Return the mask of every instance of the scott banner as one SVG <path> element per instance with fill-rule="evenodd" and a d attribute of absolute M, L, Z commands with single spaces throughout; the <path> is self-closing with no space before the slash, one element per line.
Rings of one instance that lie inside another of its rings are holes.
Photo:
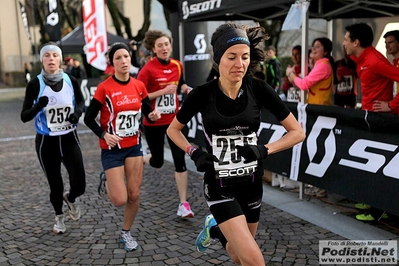
<path fill-rule="evenodd" d="M 205 83 L 210 71 L 211 67 L 211 57 L 210 52 L 211 50 L 207 27 L 208 23 L 206 22 L 194 22 L 192 23 L 186 23 L 184 26 L 184 68 L 185 80 L 189 86 L 194 87 L 201 85 Z"/>
<path fill-rule="evenodd" d="M 399 215 L 399 209 L 396 205 L 399 201 L 399 136 L 399 117 L 394 115 L 368 112 L 331 106 L 307 105 L 286 102 L 286 104 L 302 126 L 306 132 L 306 138 L 304 142 L 288 150 L 271 155 L 265 160 L 264 168 L 275 173 L 309 184 L 322 188 L 357 201 L 369 204 L 377 208 Z M 262 110 L 262 122 L 258 133 L 260 143 L 269 143 L 281 137 L 286 131 L 268 110 Z M 192 119 L 189 128 L 189 135 L 190 141 L 204 147 L 204 142 L 200 115 Z"/>

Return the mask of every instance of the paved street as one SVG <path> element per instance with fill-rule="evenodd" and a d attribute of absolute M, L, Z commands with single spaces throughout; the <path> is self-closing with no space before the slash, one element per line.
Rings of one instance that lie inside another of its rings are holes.
<path fill-rule="evenodd" d="M 38 162 L 34 148 L 34 127 L 32 122 L 22 123 L 19 118 L 22 104 L 21 93 L 4 93 L 0 90 L 0 265 L 169 265 L 234 265 L 219 243 L 211 246 L 207 254 L 197 253 L 194 243 L 196 236 L 201 229 L 203 218 L 209 213 L 202 195 L 201 175 L 194 171 L 189 172 L 188 198 L 196 217 L 187 220 L 177 217 L 178 196 L 174 178 L 174 169 L 172 164 L 166 161 L 162 169 L 153 169 L 145 165 L 140 208 L 132 229 L 132 235 L 137 238 L 141 249 L 126 253 L 118 239 L 122 223 L 123 209 L 114 207 L 109 201 L 98 196 L 97 189 L 99 174 L 101 170 L 100 153 L 96 136 L 83 125 L 79 125 L 79 132 L 87 175 L 87 191 L 78 201 L 82 211 L 82 218 L 76 222 L 66 217 L 67 232 L 61 235 L 56 235 L 51 231 L 54 221 L 54 213 L 49 200 L 49 189 Z M 265 194 L 258 233 L 256 239 L 269 265 L 318 265 L 319 240 L 352 238 L 359 236 L 389 239 L 398 239 L 398 233 L 357 222 L 349 215 L 339 215 L 340 210 L 323 203 L 316 204 L 299 200 L 294 193 L 282 192 L 265 184 Z M 328 223 L 322 219 L 327 219 L 332 225 L 331 229 L 319 225 Z M 346 233 L 345 228 L 353 225 L 360 231 L 349 229 L 350 233 Z M 66 172 L 64 171 L 66 190 L 69 185 Z M 305 212 L 305 210 L 313 207 L 313 211 Z"/>

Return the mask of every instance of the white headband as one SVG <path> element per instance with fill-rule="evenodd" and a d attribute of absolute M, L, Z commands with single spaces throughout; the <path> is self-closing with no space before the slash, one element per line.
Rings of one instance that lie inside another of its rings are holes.
<path fill-rule="evenodd" d="M 42 62 L 43 55 L 47 52 L 52 51 L 56 52 L 59 56 L 60 58 L 60 62 L 62 62 L 62 53 L 61 49 L 57 46 L 52 44 L 48 44 L 44 46 L 43 46 L 40 51 L 40 61 Z"/>

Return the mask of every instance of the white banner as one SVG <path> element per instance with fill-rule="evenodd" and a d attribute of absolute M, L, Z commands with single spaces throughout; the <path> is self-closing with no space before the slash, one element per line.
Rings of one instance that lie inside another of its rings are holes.
<path fill-rule="evenodd" d="M 82 10 L 83 16 L 83 21 L 85 40 L 86 44 L 84 50 L 87 58 L 87 62 L 94 67 L 100 70 L 105 70 L 106 66 L 106 62 L 105 53 L 107 49 L 108 45 L 106 24 L 105 13 L 105 0 L 83 0 Z"/>

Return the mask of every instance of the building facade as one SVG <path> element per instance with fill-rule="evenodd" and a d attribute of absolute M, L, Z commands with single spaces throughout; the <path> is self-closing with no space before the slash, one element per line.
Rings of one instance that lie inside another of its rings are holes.
<path fill-rule="evenodd" d="M 20 77 L 24 70 L 24 62 L 34 62 L 39 60 L 32 55 L 31 43 L 25 30 L 19 2 L 25 4 L 25 0 L 1 0 L 0 17 L 0 82 L 4 82 L 7 85 L 16 85 L 13 80 L 16 76 Z M 143 5 L 143 1 L 130 1 L 118 0 L 117 2 L 125 16 L 129 17 L 131 21 L 132 34 L 135 35 L 142 26 L 144 18 Z M 39 27 L 37 26 L 30 25 L 29 31 L 33 46 L 40 48 L 40 38 Z M 115 34 L 116 32 L 112 22 L 112 20 L 108 10 L 106 10 L 106 14 L 107 28 L 109 32 Z M 30 1 L 37 1 L 35 0 L 27 0 Z"/>

